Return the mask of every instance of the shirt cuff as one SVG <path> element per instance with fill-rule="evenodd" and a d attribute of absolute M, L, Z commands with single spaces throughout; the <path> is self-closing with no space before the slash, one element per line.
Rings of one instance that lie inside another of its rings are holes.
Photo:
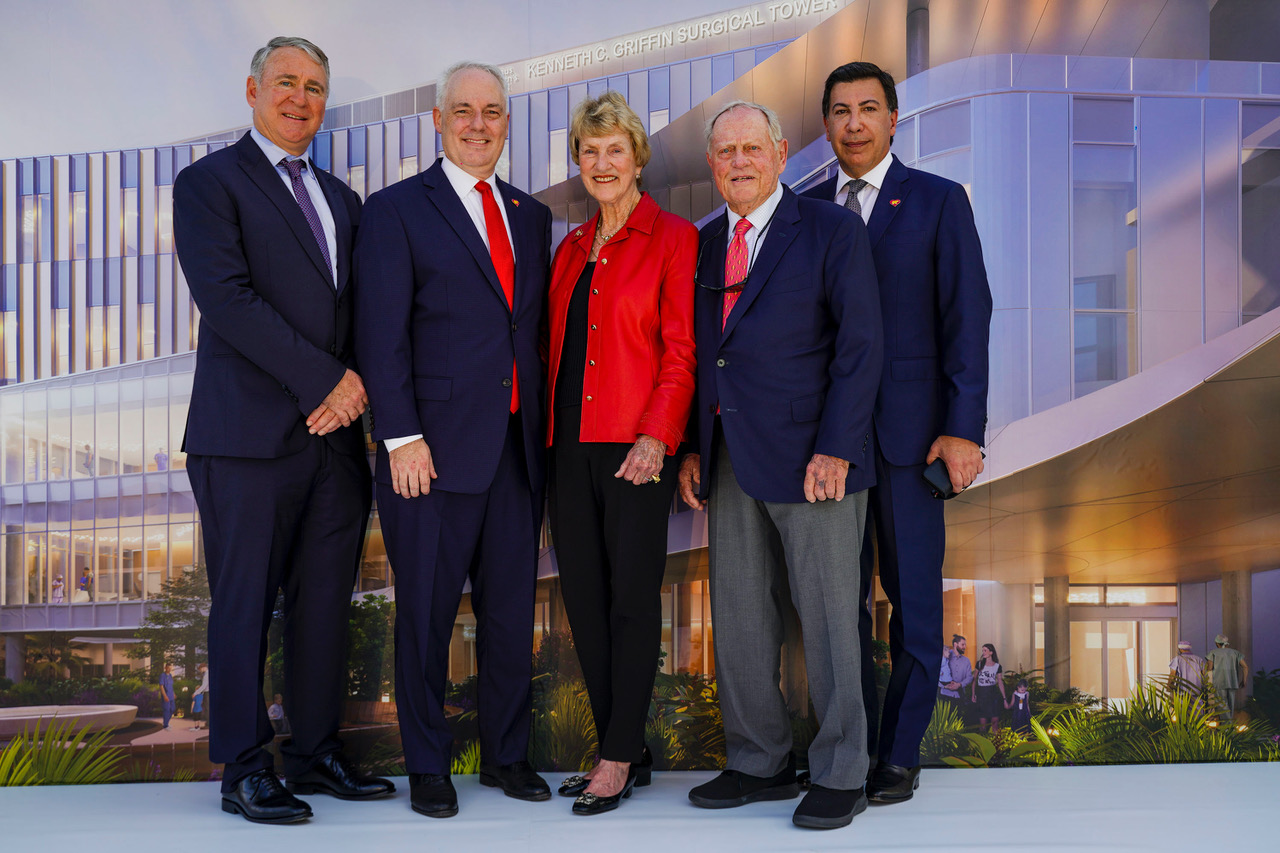
<path fill-rule="evenodd" d="M 423 438 L 423 434 L 415 434 L 415 435 L 386 439 L 383 442 L 388 453 L 400 447 L 408 444 L 412 442 Z"/>

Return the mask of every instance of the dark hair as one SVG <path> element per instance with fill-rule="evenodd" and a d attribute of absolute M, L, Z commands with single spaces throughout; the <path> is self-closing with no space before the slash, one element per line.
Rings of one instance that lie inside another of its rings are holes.
<path fill-rule="evenodd" d="M 822 116 L 826 118 L 830 105 L 831 92 L 835 85 L 865 79 L 875 79 L 879 81 L 885 94 L 886 106 L 890 113 L 898 111 L 898 99 L 893 76 L 873 63 L 859 61 L 847 63 L 833 70 L 826 79 L 822 103 Z"/>
<path fill-rule="evenodd" d="M 991 649 L 991 661 L 999 665 L 999 659 L 993 644 L 987 643 L 982 646 L 983 649 Z"/>
<path fill-rule="evenodd" d="M 1019 687 L 1025 687 L 1029 689 L 1029 685 L 1027 679 L 1020 679 L 1016 686 Z"/>
<path fill-rule="evenodd" d="M 953 634 L 951 642 L 953 645 L 958 641 L 966 641 L 966 638 L 962 635 L 957 634 Z"/>

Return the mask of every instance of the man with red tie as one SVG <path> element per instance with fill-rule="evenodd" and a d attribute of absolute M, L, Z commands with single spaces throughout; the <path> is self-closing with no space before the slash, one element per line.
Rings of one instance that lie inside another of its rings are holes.
<path fill-rule="evenodd" d="M 445 155 L 426 171 L 371 195 L 365 207 L 355 255 L 359 289 L 356 306 L 357 354 L 365 372 L 377 452 L 375 486 L 383 532 L 396 583 L 396 678 L 398 711 L 414 810 L 432 817 L 452 817 L 459 807 L 450 778 L 452 735 L 444 714 L 449 646 L 464 584 L 470 579 L 479 671 L 480 781 L 521 800 L 548 800 L 550 788 L 527 764 L 537 533 L 542 511 L 545 464 L 542 450 L 544 383 L 538 344 L 549 265 L 551 216 L 546 207 L 493 175 L 508 135 L 507 90 L 501 73 L 491 66 L 464 61 L 448 69 L 439 85 L 434 120 Z"/>

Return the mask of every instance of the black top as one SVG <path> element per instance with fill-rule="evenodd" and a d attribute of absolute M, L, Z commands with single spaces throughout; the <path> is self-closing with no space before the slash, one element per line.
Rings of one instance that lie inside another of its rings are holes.
<path fill-rule="evenodd" d="M 588 262 L 575 285 L 568 307 L 563 340 L 554 396 L 556 409 L 582 405 L 583 381 L 587 358 L 588 320 L 588 305 L 595 262 Z"/>

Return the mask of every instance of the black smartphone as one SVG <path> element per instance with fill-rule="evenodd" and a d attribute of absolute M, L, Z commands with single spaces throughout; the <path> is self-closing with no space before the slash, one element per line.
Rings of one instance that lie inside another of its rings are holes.
<path fill-rule="evenodd" d="M 922 476 L 931 489 L 932 496 L 937 499 L 948 500 L 955 497 L 960 493 L 953 490 L 948 470 L 942 458 L 937 458 L 924 469 Z"/>

